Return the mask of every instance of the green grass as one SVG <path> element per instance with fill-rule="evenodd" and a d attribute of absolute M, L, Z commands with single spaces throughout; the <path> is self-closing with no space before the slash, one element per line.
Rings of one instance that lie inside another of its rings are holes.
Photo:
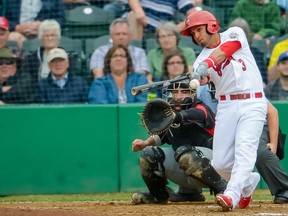
<path fill-rule="evenodd" d="M 105 202 L 116 201 L 130 201 L 130 200 L 132 193 L 106 193 L 100 194 L 96 193 L 98 194 L 68 194 L 46 195 L 21 195 L 5 196 L 1 196 L 0 199 L 0 203 L 3 202 L 72 202 L 99 201 Z M 254 200 L 265 200 L 269 201 L 273 199 L 273 198 L 270 193 L 269 190 L 256 190 L 253 197 Z M 210 192 L 205 191 L 204 194 L 207 200 L 214 200 L 214 196 L 209 193 Z"/>

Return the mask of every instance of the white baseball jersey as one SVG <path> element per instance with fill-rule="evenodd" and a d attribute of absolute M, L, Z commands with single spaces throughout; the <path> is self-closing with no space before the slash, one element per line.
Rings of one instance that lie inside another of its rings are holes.
<path fill-rule="evenodd" d="M 214 83 L 216 87 L 216 99 L 221 95 L 233 94 L 249 92 L 263 92 L 263 84 L 260 71 L 257 66 L 254 58 L 250 50 L 249 45 L 247 41 L 246 36 L 242 29 L 238 27 L 232 27 L 220 34 L 221 42 L 217 47 L 211 49 L 209 48 L 203 48 L 202 52 L 199 55 L 194 63 L 193 68 L 197 68 L 199 64 L 204 60 L 216 49 L 224 43 L 228 41 L 239 41 L 241 44 L 241 49 L 237 50 L 231 57 L 226 59 L 220 64 L 210 68 L 211 72 L 211 79 Z"/>
<path fill-rule="evenodd" d="M 252 194 L 259 180 L 259 175 L 252 173 L 256 159 L 259 140 L 265 120 L 267 109 L 267 103 L 264 97 L 260 93 L 261 97 L 254 97 L 243 99 L 239 99 L 230 100 L 230 96 L 225 97 L 225 100 L 220 100 L 217 106 L 216 123 L 213 140 L 213 158 L 212 162 L 213 166 L 220 175 L 229 181 L 224 194 L 232 199 L 234 208 L 238 203 L 242 194 L 245 198 Z M 213 52 L 217 48 L 227 41 L 239 41 L 241 44 L 241 49 L 237 50 L 232 56 L 225 59 L 222 63 L 211 68 L 211 80 L 215 83 L 216 89 L 216 99 L 223 95 L 243 94 L 245 93 L 252 94 L 256 92 L 263 92 L 263 85 L 260 73 L 250 49 L 245 34 L 241 28 L 233 27 L 220 34 L 221 42 L 218 47 L 212 49 L 204 48 L 196 60 L 193 66 L 195 68 Z"/>

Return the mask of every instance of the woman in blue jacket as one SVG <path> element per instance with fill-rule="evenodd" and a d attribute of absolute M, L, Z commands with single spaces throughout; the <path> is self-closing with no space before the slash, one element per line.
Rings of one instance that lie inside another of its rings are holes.
<path fill-rule="evenodd" d="M 105 57 L 104 62 L 104 76 L 99 78 L 95 79 L 92 84 L 89 93 L 89 103 L 94 104 L 123 104 L 128 103 L 147 102 L 147 94 L 143 94 L 135 96 L 131 95 L 131 89 L 136 86 L 140 85 L 147 84 L 147 80 L 144 74 L 135 73 L 133 67 L 132 61 L 129 52 L 125 46 L 121 45 L 116 45 L 111 47 Z"/>

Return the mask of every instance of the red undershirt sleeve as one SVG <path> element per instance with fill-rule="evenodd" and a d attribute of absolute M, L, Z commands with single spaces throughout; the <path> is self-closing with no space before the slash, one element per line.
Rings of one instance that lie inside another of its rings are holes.
<path fill-rule="evenodd" d="M 235 52 L 241 48 L 241 43 L 238 41 L 230 41 L 223 43 L 220 47 L 220 48 L 225 54 L 226 58 L 232 56 Z"/>

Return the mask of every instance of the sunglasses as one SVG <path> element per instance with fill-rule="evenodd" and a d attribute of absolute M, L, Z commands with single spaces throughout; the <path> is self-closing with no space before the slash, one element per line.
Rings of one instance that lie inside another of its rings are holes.
<path fill-rule="evenodd" d="M 0 59 L 0 65 L 12 65 L 16 64 L 16 60 L 12 59 Z"/>

